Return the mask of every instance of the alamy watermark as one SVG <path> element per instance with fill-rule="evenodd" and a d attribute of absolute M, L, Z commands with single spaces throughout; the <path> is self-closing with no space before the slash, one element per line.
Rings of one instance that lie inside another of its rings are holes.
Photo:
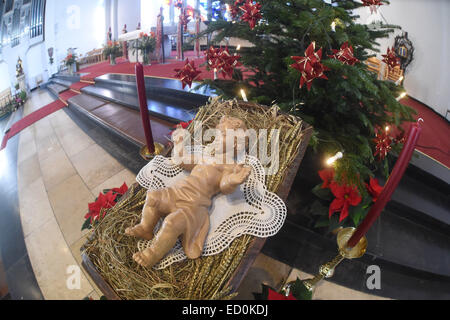
<path fill-rule="evenodd" d="M 369 265 L 366 271 L 366 274 L 370 274 L 366 281 L 366 285 L 369 290 L 376 290 L 374 289 L 380 290 L 381 288 L 381 270 L 379 266 L 377 265 Z"/>

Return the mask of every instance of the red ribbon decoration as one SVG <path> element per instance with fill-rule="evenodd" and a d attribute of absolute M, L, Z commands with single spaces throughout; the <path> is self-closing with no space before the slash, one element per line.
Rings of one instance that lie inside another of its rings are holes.
<path fill-rule="evenodd" d="M 354 57 L 354 51 L 352 46 L 349 46 L 348 42 L 346 42 L 341 45 L 340 50 L 334 49 L 332 50 L 333 54 L 328 56 L 331 58 L 337 59 L 338 60 L 345 64 L 349 65 L 353 65 L 359 62 L 359 60 L 358 59 Z"/>
<path fill-rule="evenodd" d="M 296 62 L 290 66 L 300 71 L 301 75 L 300 84 L 300 89 L 306 83 L 309 92 L 312 84 L 312 81 L 316 78 L 328 79 L 324 73 L 330 69 L 320 63 L 322 55 L 322 47 L 316 52 L 314 52 L 315 48 L 314 43 L 311 43 L 308 47 L 305 52 L 305 56 L 294 56 L 290 57 Z"/>
<path fill-rule="evenodd" d="M 201 72 L 202 71 L 197 70 L 193 61 L 190 62 L 188 58 L 187 58 L 183 67 L 183 68 L 174 70 L 176 73 L 175 77 L 181 80 L 182 84 L 182 88 L 184 89 L 187 84 L 190 88 L 192 84 L 192 83 L 198 76 Z"/>
<path fill-rule="evenodd" d="M 232 55 L 227 48 L 223 49 L 216 49 L 211 46 L 205 53 L 206 60 L 210 68 L 216 69 L 217 71 L 222 73 L 223 77 L 229 76 L 231 78 L 235 67 L 242 65 L 239 61 L 241 56 L 236 54 Z"/>
<path fill-rule="evenodd" d="M 257 2 L 254 5 L 251 0 L 247 0 L 245 4 L 239 8 L 244 12 L 241 18 L 242 21 L 246 21 L 249 23 L 250 29 L 252 29 L 253 30 L 256 25 L 256 24 L 262 17 L 261 13 L 260 12 L 261 4 Z"/>
<path fill-rule="evenodd" d="M 400 65 L 400 58 L 398 58 L 395 52 L 394 48 L 388 48 L 387 51 L 388 52 L 384 55 L 382 55 L 383 59 L 382 61 L 386 63 L 387 64 L 389 69 L 392 69 L 397 66 Z"/>
<path fill-rule="evenodd" d="M 363 5 L 369 7 L 370 7 L 371 14 L 376 13 L 377 11 L 377 7 L 383 5 L 382 0 L 362 0 Z"/>
<path fill-rule="evenodd" d="M 393 141 L 386 131 L 379 129 L 376 135 L 375 139 L 373 139 L 374 142 L 376 146 L 375 145 L 376 152 L 375 150 L 374 156 L 378 156 L 379 161 L 384 160 L 390 150 L 392 149 L 391 145 Z"/>
<path fill-rule="evenodd" d="M 187 13 L 185 8 L 180 14 L 179 19 L 180 22 L 183 27 L 185 32 L 187 31 L 187 26 L 190 21 L 190 15 L 188 14 Z"/>

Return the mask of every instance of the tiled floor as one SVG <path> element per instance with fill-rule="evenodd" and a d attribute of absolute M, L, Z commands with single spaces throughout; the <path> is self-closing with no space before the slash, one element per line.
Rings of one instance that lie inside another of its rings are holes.
<path fill-rule="evenodd" d="M 20 214 L 25 241 L 33 270 L 44 298 L 49 299 L 81 299 L 87 296 L 97 299 L 102 295 L 87 275 L 81 273 L 80 289 L 70 290 L 67 285 L 71 274 L 67 269 L 72 266 L 81 266 L 80 248 L 85 241 L 86 233 L 81 231 L 81 227 L 88 203 L 93 201 L 100 191 L 107 188 L 118 187 L 124 182 L 129 185 L 135 181 L 135 175 L 113 158 L 80 129 L 62 109 L 37 122 L 20 133 L 18 163 L 18 181 Z M 252 292 L 260 291 L 262 282 L 276 288 L 281 288 L 283 284 L 299 275 L 304 279 L 307 275 L 267 256 L 260 254 L 241 286 L 238 298 L 245 299 L 253 299 Z M 366 295 L 325 281 L 316 291 L 315 299 L 379 299 L 378 297 Z M 34 92 L 25 107 L 25 115 L 52 101 L 48 93 L 43 91 Z"/>
<path fill-rule="evenodd" d="M 86 275 L 82 274 L 80 289 L 68 290 L 66 283 L 69 279 L 68 266 L 81 266 L 80 248 L 84 241 L 86 232 L 81 232 L 81 227 L 88 203 L 94 201 L 96 195 L 105 188 L 118 187 L 124 182 L 130 184 L 134 182 L 134 175 L 121 165 L 90 138 L 68 117 L 64 111 L 60 110 L 29 127 L 20 133 L 18 157 L 18 176 L 20 213 L 25 241 L 35 275 L 45 299 L 81 299 L 88 295 L 97 299 L 101 294 Z M 47 92 L 40 91 L 33 93 L 24 110 L 25 115 L 45 105 L 53 100 Z"/>

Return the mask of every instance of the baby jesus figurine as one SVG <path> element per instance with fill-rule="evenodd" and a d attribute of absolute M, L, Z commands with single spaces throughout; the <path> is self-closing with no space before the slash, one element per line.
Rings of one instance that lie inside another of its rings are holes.
<path fill-rule="evenodd" d="M 188 258 L 193 259 L 200 257 L 210 227 L 209 216 L 209 209 L 213 197 L 219 193 L 230 194 L 234 192 L 238 186 L 246 181 L 251 171 L 251 167 L 246 167 L 233 161 L 225 161 L 225 158 L 234 159 L 237 146 L 236 141 L 230 151 L 226 150 L 226 130 L 231 129 L 241 129 L 246 130 L 246 126 L 242 120 L 236 118 L 223 116 L 216 128 L 222 136 L 222 140 L 216 137 L 215 144 L 223 142 L 221 148 L 216 148 L 214 161 L 203 161 L 195 164 L 192 155 L 186 156 L 180 155 L 182 159 L 180 167 L 191 172 L 189 176 L 170 187 L 153 191 L 148 191 L 140 223 L 135 226 L 125 230 L 125 234 L 149 240 L 153 239 L 150 246 L 144 250 L 133 255 L 134 260 L 143 267 L 151 267 L 160 261 L 174 246 L 180 235 L 183 249 Z M 186 130 L 179 127 L 172 134 L 175 150 L 184 149 L 184 134 Z M 165 218 L 157 234 L 154 236 L 153 231 L 160 218 Z"/>

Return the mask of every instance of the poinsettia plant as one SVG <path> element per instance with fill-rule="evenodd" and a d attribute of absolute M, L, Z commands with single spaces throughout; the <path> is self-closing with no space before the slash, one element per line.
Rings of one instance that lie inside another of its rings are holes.
<path fill-rule="evenodd" d="M 107 213 L 107 210 L 115 206 L 115 205 L 126 192 L 127 192 L 128 188 L 127 184 L 124 182 L 120 188 L 106 189 L 101 192 L 98 196 L 94 202 L 88 204 L 89 211 L 85 216 L 85 221 L 82 226 L 81 230 L 90 229 L 96 226 Z"/>
<path fill-rule="evenodd" d="M 311 205 L 311 213 L 314 215 L 320 215 L 314 227 L 329 227 L 329 232 L 341 226 L 358 226 L 370 209 L 372 205 L 377 199 L 383 189 L 376 178 L 370 177 L 368 183 L 364 183 L 363 189 L 355 185 L 336 180 L 334 168 L 326 168 L 318 172 L 322 182 L 313 189 L 313 193 L 319 198 Z"/>
<path fill-rule="evenodd" d="M 269 286 L 262 284 L 262 293 L 253 293 L 255 300 L 312 300 L 312 291 L 308 290 L 301 280 L 298 278 L 293 282 L 291 282 L 288 290 L 282 290 L 279 292 Z"/>

